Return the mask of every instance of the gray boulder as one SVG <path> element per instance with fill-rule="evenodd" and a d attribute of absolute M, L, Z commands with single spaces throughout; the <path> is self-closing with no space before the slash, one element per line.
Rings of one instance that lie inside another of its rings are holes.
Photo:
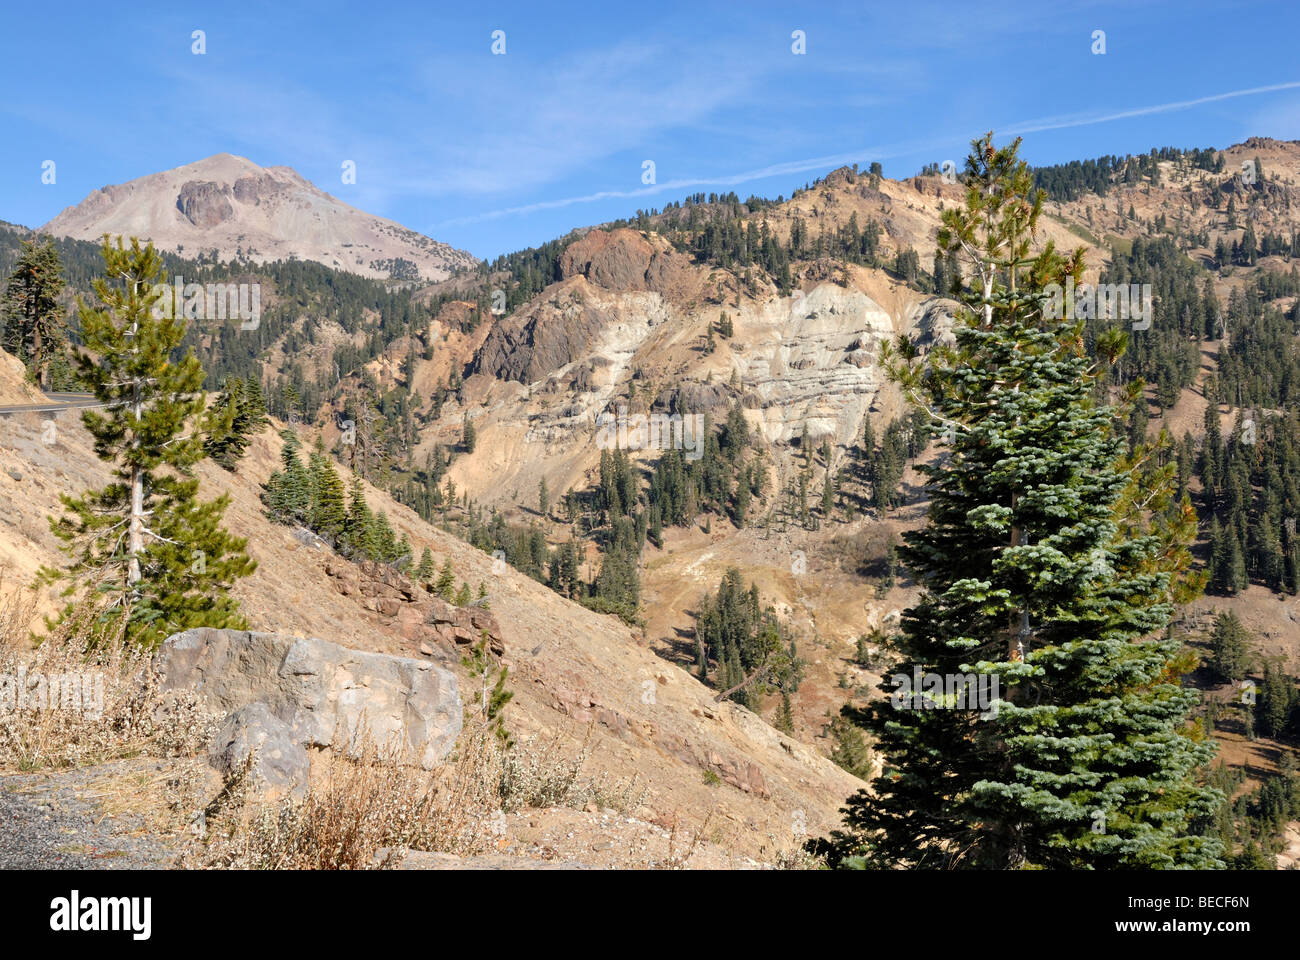
<path fill-rule="evenodd" d="M 253 758 L 251 773 L 260 786 L 275 794 L 287 793 L 299 799 L 305 794 L 309 783 L 310 763 L 306 748 L 296 740 L 289 725 L 273 714 L 265 703 L 253 702 L 231 713 L 216 731 L 209 745 L 209 764 L 228 779 L 247 762 L 251 754 Z"/>
<path fill-rule="evenodd" d="M 229 742 L 218 754 L 239 750 L 259 737 L 283 753 L 281 762 L 292 768 L 297 761 L 283 749 L 286 742 L 355 754 L 361 730 L 382 748 L 400 751 L 404 758 L 429 770 L 450 753 L 463 724 L 462 703 L 455 674 L 430 661 L 359 651 L 325 641 L 245 631 L 200 628 L 173 635 L 162 644 L 156 662 L 164 690 L 195 690 L 210 706 L 234 715 L 256 703 L 265 708 L 230 717 L 222 729 Z"/>

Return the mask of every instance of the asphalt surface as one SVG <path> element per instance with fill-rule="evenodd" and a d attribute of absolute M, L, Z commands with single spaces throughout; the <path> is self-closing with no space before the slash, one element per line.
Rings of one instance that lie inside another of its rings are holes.
<path fill-rule="evenodd" d="M 0 415 L 7 415 L 31 412 L 58 412 L 64 410 L 100 407 L 105 405 L 96 400 L 92 394 L 84 393 L 45 393 L 47 402 L 23 405 L 6 405 L 0 406 Z"/>

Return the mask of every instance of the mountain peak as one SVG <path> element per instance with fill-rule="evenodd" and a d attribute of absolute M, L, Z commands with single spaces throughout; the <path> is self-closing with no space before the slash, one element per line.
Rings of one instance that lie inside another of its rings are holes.
<path fill-rule="evenodd" d="M 263 262 L 293 258 L 313 261 L 368 277 L 439 280 L 478 261 L 471 255 L 390 221 L 358 210 L 320 189 L 289 166 L 263 167 L 243 156 L 219 153 L 181 166 L 95 191 L 77 205 L 68 207 L 40 229 L 43 233 L 95 241 L 105 234 L 135 236 L 153 241 L 158 248 L 192 254 L 214 252 L 221 258 Z"/>

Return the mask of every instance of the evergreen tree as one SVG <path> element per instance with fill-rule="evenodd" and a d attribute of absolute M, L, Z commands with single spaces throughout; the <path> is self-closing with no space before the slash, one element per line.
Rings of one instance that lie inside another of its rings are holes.
<path fill-rule="evenodd" d="M 466 453 L 472 454 L 476 447 L 476 430 L 467 413 L 463 418 L 462 435 L 462 446 Z"/>
<path fill-rule="evenodd" d="M 373 517 L 365 497 L 362 481 L 354 475 L 351 487 L 347 518 L 341 540 L 341 545 L 346 555 L 373 559 L 376 553 L 374 541 Z"/>
<path fill-rule="evenodd" d="M 1211 653 L 1208 666 L 1221 682 L 1235 682 L 1245 677 L 1250 665 L 1250 635 L 1235 613 L 1229 611 L 1217 614 L 1209 642 Z"/>
<path fill-rule="evenodd" d="M 347 525 L 348 514 L 343 483 L 330 458 L 324 454 L 315 452 L 310 456 L 310 470 L 312 498 L 309 521 L 311 528 L 318 534 L 332 544 L 337 543 Z"/>
<path fill-rule="evenodd" d="M 1175 641 L 1161 637 L 1174 605 L 1192 592 L 1186 546 L 1195 521 L 1189 504 L 1170 506 L 1162 489 L 1173 477 L 1139 475 L 1111 409 L 1097 405 L 1077 323 L 1046 318 L 1044 285 L 1081 277 L 1082 252 L 1063 259 L 1050 245 L 1034 258 L 1029 251 L 1042 203 L 1015 145 L 995 150 L 989 135 L 976 142 L 967 163 L 965 207 L 945 211 L 939 244 L 968 258 L 972 286 L 951 347 L 934 348 L 922 363 L 905 337 L 886 360 L 906 391 L 956 432 L 949 462 L 928 469 L 932 497 L 927 528 L 907 535 L 902 558 L 926 592 L 902 620 L 900 656 L 881 687 L 893 695 L 902 678 L 935 674 L 946 692 L 957 678 L 971 677 L 994 695 L 984 711 L 939 695 L 890 698 L 849 714 L 872 732 L 886 761 L 873 794 L 861 792 L 848 800 L 845 830 L 816 845 L 835 862 L 884 866 L 1142 868 L 1218 865 L 1219 840 L 1195 832 L 1212 815 L 1222 797 L 1196 780 L 1213 747 L 1188 736 L 1184 724 L 1197 695 L 1178 683 L 1189 666 Z M 1123 332 L 1098 345 L 1103 356 L 1121 352 Z M 1152 525 L 1144 510 L 1171 511 Z"/>
<path fill-rule="evenodd" d="M 184 319 L 152 316 L 162 261 L 151 244 L 143 249 L 134 237 L 128 248 L 105 238 L 102 250 L 106 276 L 93 282 L 101 307 L 78 304 L 85 351 L 76 356 L 82 378 L 105 408 L 82 413 L 98 456 L 112 467 L 113 481 L 105 488 L 75 497 L 60 495 L 66 515 L 50 524 L 75 560 L 66 574 L 93 585 L 107 601 L 98 628 L 122 632 L 127 641 L 151 647 L 176 631 L 199 626 L 243 628 L 236 602 L 227 592 L 235 580 L 251 573 L 257 565 L 243 552 L 247 541 L 232 536 L 220 525 L 229 496 L 201 502 L 192 468 L 203 456 L 203 437 L 192 428 L 204 408 L 202 367 L 191 351 L 178 361 L 170 359 L 185 333 Z"/>
<path fill-rule="evenodd" d="M 455 576 L 450 559 L 446 558 L 434 586 L 434 592 L 445 601 L 451 602 L 454 596 Z"/>
<path fill-rule="evenodd" d="M 415 571 L 415 579 L 419 582 L 427 582 L 432 578 L 434 571 L 434 563 L 430 548 L 424 547 L 418 564 Z"/>
<path fill-rule="evenodd" d="M 58 299 L 63 289 L 62 264 L 52 238 L 46 237 L 39 240 L 25 240 L 14 269 L 7 282 L 0 308 L 0 346 L 23 362 L 40 389 L 55 389 L 68 386 L 71 379 L 66 358 L 66 325 L 63 309 Z"/>
<path fill-rule="evenodd" d="M 872 771 L 871 752 L 862 730 L 843 715 L 832 718 L 829 731 L 834 743 L 831 755 L 832 761 L 853 775 L 864 780 L 870 776 Z"/>
<path fill-rule="evenodd" d="M 267 422 L 266 411 L 259 392 L 252 389 L 255 379 L 250 379 L 247 384 L 238 377 L 227 377 L 221 393 L 209 408 L 205 416 L 205 453 L 224 468 L 233 471 L 253 438 Z"/>
<path fill-rule="evenodd" d="M 1254 715 L 1257 729 L 1261 735 L 1272 738 L 1280 738 L 1288 733 L 1298 697 L 1293 679 L 1285 673 L 1279 663 L 1269 662 L 1265 664 L 1263 679 L 1258 692 Z"/>

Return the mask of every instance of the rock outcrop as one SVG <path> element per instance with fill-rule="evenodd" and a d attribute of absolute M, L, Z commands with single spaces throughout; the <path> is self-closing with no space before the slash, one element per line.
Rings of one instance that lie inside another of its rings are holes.
<path fill-rule="evenodd" d="M 354 599 L 361 607 L 377 614 L 388 624 L 395 626 L 401 637 L 414 642 L 437 646 L 444 658 L 453 657 L 457 646 L 471 644 L 486 636 L 490 650 L 498 656 L 505 652 L 498 621 L 490 610 L 480 605 L 456 606 L 445 601 L 390 567 L 369 561 L 354 563 L 341 558 L 333 558 L 325 567 L 337 592 Z"/>
<path fill-rule="evenodd" d="M 296 794 L 306 788 L 308 749 L 328 749 L 354 754 L 361 745 L 359 736 L 367 736 L 381 749 L 394 751 L 401 757 L 428 770 L 449 754 L 463 725 L 463 710 L 456 675 L 441 666 L 427 661 L 359 651 L 321 640 L 244 631 L 203 628 L 175 634 L 163 643 L 156 661 L 163 690 L 194 690 L 207 708 L 227 714 L 209 746 L 210 763 L 227 775 L 253 755 L 255 773 L 266 786 Z"/>
<path fill-rule="evenodd" d="M 230 198 L 230 188 L 212 181 L 187 181 L 181 188 L 177 197 L 177 207 L 191 224 L 197 227 L 206 228 L 214 227 L 230 219 L 234 213 Z"/>

